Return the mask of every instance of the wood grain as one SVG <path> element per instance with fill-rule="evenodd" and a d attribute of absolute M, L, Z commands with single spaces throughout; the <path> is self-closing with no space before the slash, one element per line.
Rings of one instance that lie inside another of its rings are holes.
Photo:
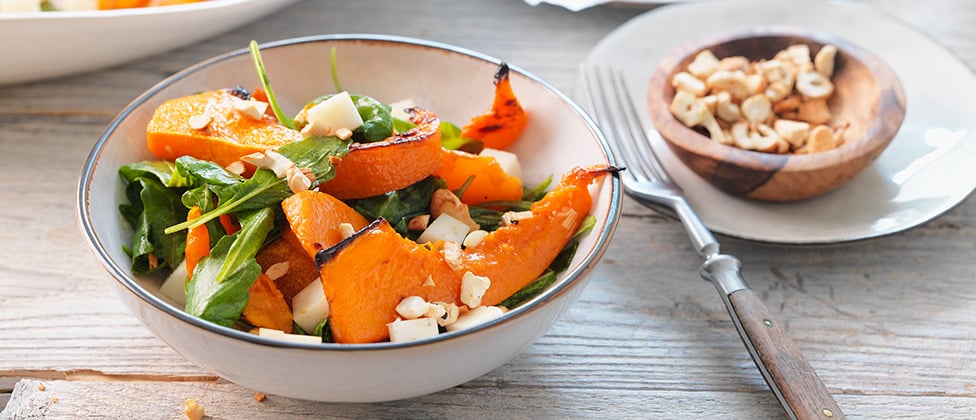
<path fill-rule="evenodd" d="M 84 158 L 101 130 L 124 105 L 165 76 L 204 58 L 243 47 L 252 38 L 263 41 L 328 32 L 378 32 L 432 39 L 496 55 L 570 92 L 576 79 L 577 64 L 599 39 L 641 10 L 604 7 L 573 13 L 551 6 L 530 7 L 519 1 L 437 0 L 410 2 L 306 0 L 260 21 L 198 44 L 103 71 L 39 83 L 0 88 L 0 288 L 0 406 L 9 398 L 0 418 L 47 417 L 176 418 L 186 397 L 197 397 L 216 418 L 402 417 L 631 418 L 777 418 L 782 412 L 745 350 L 712 286 L 697 278 L 697 261 L 680 225 L 626 200 L 623 217 L 610 249 L 581 298 L 542 339 L 511 362 L 470 383 L 427 397 L 380 404 L 322 404 L 271 397 L 260 405 L 252 399 L 255 391 L 219 381 L 205 369 L 192 365 L 151 335 L 119 302 L 105 282 L 110 281 L 83 244 L 74 215 L 75 183 Z M 740 257 L 749 283 L 811 363 L 850 418 L 974 418 L 976 412 L 976 204 L 971 198 L 938 219 L 896 236 L 836 246 L 796 248 L 772 246 L 722 238 L 724 252 Z M 974 67 L 976 58 L 976 5 L 963 0 L 930 2 L 923 8 L 908 0 L 869 1 L 929 32 Z M 41 378 L 47 390 L 39 391 L 35 379 L 16 383 L 23 377 Z"/>

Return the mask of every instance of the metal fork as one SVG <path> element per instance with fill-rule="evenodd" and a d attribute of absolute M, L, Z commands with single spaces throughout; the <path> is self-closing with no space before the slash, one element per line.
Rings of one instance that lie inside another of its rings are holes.
<path fill-rule="evenodd" d="M 699 272 L 702 278 L 712 283 L 719 293 L 747 349 L 762 375 L 790 418 L 797 419 L 828 418 L 833 419 L 844 418 L 842 411 L 812 367 L 780 325 L 774 320 L 766 307 L 741 276 L 741 262 L 733 256 L 721 254 L 719 244 L 686 201 L 680 188 L 671 180 L 650 144 L 645 128 L 627 88 L 621 70 L 583 64 L 581 68 L 583 90 L 618 162 L 627 165 L 627 170 L 620 172 L 625 191 L 644 205 L 677 217 L 682 223 L 696 250 L 703 260 Z"/>

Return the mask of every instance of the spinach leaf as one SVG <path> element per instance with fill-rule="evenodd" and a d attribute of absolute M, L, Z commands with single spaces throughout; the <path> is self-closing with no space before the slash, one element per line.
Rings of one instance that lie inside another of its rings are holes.
<path fill-rule="evenodd" d="M 232 326 L 239 318 L 249 298 L 249 288 L 261 273 L 261 268 L 255 260 L 255 256 L 264 243 L 266 237 L 273 227 L 274 212 L 270 207 L 244 214 L 241 218 L 242 230 L 232 235 L 227 235 L 220 239 L 211 251 L 210 255 L 199 262 L 188 285 L 186 311 L 192 315 L 228 327 Z"/>
<path fill-rule="evenodd" d="M 266 94 L 269 103 L 276 117 L 281 124 L 289 128 L 295 129 L 295 122 L 287 115 L 281 109 L 274 93 L 271 87 L 270 80 L 267 74 L 260 52 L 259 47 L 256 41 L 252 40 L 249 45 L 249 51 L 262 87 Z"/>
<path fill-rule="evenodd" d="M 185 187 L 191 185 L 191 180 L 187 179 L 177 172 L 174 163 L 163 161 L 142 161 L 123 166 L 119 170 L 119 174 L 126 182 L 130 183 L 141 177 L 145 177 L 149 176 L 154 177 L 166 187 Z"/>
<path fill-rule="evenodd" d="M 479 154 L 484 147 L 484 143 L 479 140 L 467 138 L 462 136 L 462 130 L 457 126 L 449 122 L 442 121 L 439 126 L 441 134 L 441 139 L 442 147 L 449 150 L 458 150 L 474 154 Z"/>
<path fill-rule="evenodd" d="M 182 258 L 185 247 L 185 234 L 165 234 L 165 227 L 186 219 L 187 210 L 180 201 L 180 190 L 168 188 L 154 176 L 139 176 L 127 185 L 126 192 L 131 204 L 120 206 L 119 210 L 123 217 L 135 231 L 131 247 L 127 250 L 132 260 L 132 270 L 136 273 L 145 273 L 178 263 Z"/>
<path fill-rule="evenodd" d="M 183 156 L 176 159 L 175 164 L 177 172 L 190 179 L 195 181 L 194 185 L 199 185 L 202 183 L 213 185 L 231 185 L 239 183 L 243 180 L 240 176 L 230 172 L 214 162 L 202 160 L 189 156 Z"/>
<path fill-rule="evenodd" d="M 330 161 L 330 157 L 344 157 L 348 152 L 349 141 L 345 141 L 335 137 L 323 137 L 313 136 L 300 141 L 280 146 L 276 151 L 295 163 L 298 167 L 311 169 L 315 177 L 312 188 L 335 177 L 335 170 Z"/>
<path fill-rule="evenodd" d="M 186 166 L 187 170 L 193 169 L 193 176 L 212 181 L 208 186 L 218 197 L 217 207 L 198 218 L 168 227 L 166 231 L 170 233 L 198 226 L 211 221 L 224 214 L 250 211 L 278 204 L 292 194 L 286 180 L 277 177 L 272 171 L 265 169 L 257 169 L 250 179 L 239 178 L 231 184 L 224 184 L 232 178 L 220 174 L 219 170 L 200 162 Z M 332 156 L 340 157 L 348 153 L 348 143 L 333 137 L 310 137 L 303 140 L 281 146 L 277 151 L 294 162 L 297 166 L 310 168 L 316 177 L 316 185 L 334 177 L 334 170 L 330 160 Z M 184 163 L 194 163 L 187 159 Z"/>
<path fill-rule="evenodd" d="M 322 322 L 317 325 L 311 335 L 317 336 L 321 337 L 324 343 L 329 343 L 334 341 L 331 334 L 331 330 L 328 324 L 328 316 Z"/>
<path fill-rule="evenodd" d="M 527 201 L 532 202 L 538 201 L 544 197 L 548 189 L 551 184 L 553 179 L 552 174 L 548 178 L 536 186 L 532 188 L 528 188 L 523 186 L 523 201 Z"/>
<path fill-rule="evenodd" d="M 368 220 L 373 220 L 383 216 L 402 236 L 408 236 L 409 232 L 407 226 L 410 220 L 416 216 L 429 213 L 430 202 L 434 192 L 438 189 L 446 187 L 442 179 L 435 177 L 429 177 L 403 189 L 376 196 L 354 200 L 349 200 L 348 204 Z"/>

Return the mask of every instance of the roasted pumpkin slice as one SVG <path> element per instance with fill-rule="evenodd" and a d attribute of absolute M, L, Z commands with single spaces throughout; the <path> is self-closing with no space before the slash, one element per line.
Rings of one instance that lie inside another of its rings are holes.
<path fill-rule="evenodd" d="M 524 215 L 515 223 L 502 227 L 491 233 L 479 244 L 461 251 L 460 257 L 449 262 L 439 249 L 444 243 L 439 242 L 427 247 L 403 238 L 384 220 L 380 219 L 333 247 L 319 252 L 316 257 L 324 289 L 331 308 L 330 324 L 335 341 L 343 343 L 362 343 L 380 341 L 388 338 L 387 324 L 397 319 L 396 305 L 407 296 L 420 296 L 429 302 L 438 301 L 461 304 L 459 295 L 461 278 L 467 272 L 488 277 L 492 283 L 482 300 L 482 305 L 496 305 L 543 273 L 577 230 L 593 204 L 587 187 L 592 181 L 614 170 L 611 166 L 601 165 L 587 168 L 577 168 L 565 175 L 559 185 L 531 207 L 531 216 Z"/>
<path fill-rule="evenodd" d="M 242 314 L 245 319 L 254 326 L 280 330 L 288 333 L 292 332 L 293 324 L 292 313 L 289 306 L 271 278 L 262 273 L 249 288 L 249 298 Z"/>
<path fill-rule="evenodd" d="M 322 192 L 309 190 L 298 193 L 282 201 L 282 208 L 291 230 L 302 246 L 309 257 L 313 259 L 318 251 L 329 248 L 343 240 L 344 236 L 340 228 L 341 223 L 350 223 L 355 231 L 366 226 L 369 222 L 353 209 L 341 201 L 330 195 Z"/>
<path fill-rule="evenodd" d="M 385 340 L 389 335 L 386 324 L 398 318 L 395 308 L 400 301 L 409 296 L 420 296 L 429 302 L 438 301 L 456 303 L 460 292 L 460 274 L 454 271 L 445 261 L 440 251 L 423 246 L 402 237 L 384 219 L 377 219 L 367 227 L 332 248 L 320 252 L 316 259 L 321 271 L 321 277 L 325 293 L 330 305 L 329 323 L 334 341 L 341 343 L 367 343 Z"/>
<path fill-rule="evenodd" d="M 462 137 L 480 140 L 487 147 L 497 149 L 505 149 L 514 143 L 521 135 L 528 123 L 528 117 L 514 93 L 511 86 L 509 75 L 509 66 L 503 62 L 494 76 L 495 96 L 490 110 L 486 113 L 473 118 L 471 122 L 462 129 Z"/>
<path fill-rule="evenodd" d="M 398 133 L 383 141 L 368 143 L 350 143 L 348 154 L 334 165 L 336 173 L 335 178 L 321 185 L 319 189 L 341 199 L 365 198 L 404 188 L 421 180 L 433 173 L 440 166 L 443 153 L 439 128 L 439 120 L 434 113 L 418 108 L 410 109 L 411 121 L 416 127 L 402 133 Z"/>
<path fill-rule="evenodd" d="M 216 90 L 169 100 L 158 107 L 147 127 L 147 147 L 158 158 L 171 161 L 185 155 L 214 162 L 226 166 L 248 154 L 274 148 L 292 142 L 302 140 L 302 136 L 299 132 L 281 125 L 275 118 L 265 114 L 256 119 L 237 109 L 245 101 L 229 90 Z"/>
<path fill-rule="evenodd" d="M 286 303 L 290 306 L 292 299 L 310 283 L 319 279 L 319 273 L 313 258 L 306 251 L 294 233 L 286 227 L 279 238 L 264 246 L 256 256 L 256 260 L 264 273 L 273 266 L 280 263 L 288 263 L 287 270 L 284 274 L 274 280 L 275 285 L 284 297 Z"/>
<path fill-rule="evenodd" d="M 461 197 L 461 201 L 467 204 L 472 205 L 488 201 L 516 201 L 521 200 L 523 194 L 521 181 L 517 178 L 507 174 L 493 157 L 476 155 L 460 151 L 447 150 L 444 154 L 441 165 L 434 174 L 444 179 L 449 189 L 456 190 L 462 186 L 469 178 L 474 177 Z"/>
<path fill-rule="evenodd" d="M 463 250 L 461 254 L 461 264 L 465 270 L 490 279 L 491 285 L 482 299 L 482 304 L 488 306 L 498 304 L 542 274 L 579 228 L 583 220 L 591 211 L 592 201 L 588 186 L 591 182 L 615 169 L 604 164 L 585 168 L 575 168 L 563 176 L 559 185 L 531 207 L 531 217 L 519 217 L 516 223 L 501 227 L 490 233 L 477 245 Z"/>

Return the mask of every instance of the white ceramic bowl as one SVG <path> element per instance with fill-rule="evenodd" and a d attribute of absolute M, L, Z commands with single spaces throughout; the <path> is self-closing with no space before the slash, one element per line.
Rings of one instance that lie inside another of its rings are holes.
<path fill-rule="evenodd" d="M 110 10 L 67 12 L 14 13 L 0 15 L 0 52 L 3 56 L 3 68 L 0 72 L 0 85 L 44 79 L 97 69 L 152 55 L 216 35 L 275 11 L 297 0 L 209 0 L 203 2 L 169 6 Z"/>
<path fill-rule="evenodd" d="M 293 344 L 269 339 L 212 324 L 189 315 L 160 299 L 158 277 L 132 275 L 123 247 L 132 235 L 118 213 L 118 205 L 124 201 L 123 187 L 116 170 L 122 165 L 152 158 L 145 145 L 145 127 L 153 111 L 162 101 L 196 92 L 240 85 L 250 87 L 259 85 L 253 66 L 244 49 L 203 62 L 171 76 L 138 98 L 116 117 L 96 143 L 83 169 L 78 190 L 78 215 L 90 248 L 114 279 L 115 288 L 133 313 L 158 336 L 186 358 L 238 384 L 272 394 L 321 401 L 366 402 L 400 399 L 432 393 L 466 382 L 504 364 L 540 337 L 583 289 L 589 274 L 606 250 L 620 213 L 621 188 L 614 176 L 591 188 L 595 196 L 592 213 L 598 220 L 593 232 L 583 239 L 572 265 L 550 289 L 500 318 L 474 328 L 417 342 L 356 345 L 324 344 Z M 286 110 L 296 111 L 310 98 L 333 91 L 329 70 L 329 48 L 337 47 L 339 73 L 344 89 L 369 95 L 387 103 L 407 98 L 438 113 L 441 119 L 461 125 L 487 109 L 493 97 L 492 77 L 500 60 L 451 46 L 403 38 L 363 35 L 337 35 L 298 39 L 263 45 L 262 54 L 276 93 Z M 591 119 L 566 96 L 537 78 L 513 66 L 511 76 L 513 87 L 531 118 L 525 133 L 512 150 L 520 156 L 527 184 L 535 184 L 551 174 L 557 178 L 573 166 L 612 162 L 606 142 Z"/>

